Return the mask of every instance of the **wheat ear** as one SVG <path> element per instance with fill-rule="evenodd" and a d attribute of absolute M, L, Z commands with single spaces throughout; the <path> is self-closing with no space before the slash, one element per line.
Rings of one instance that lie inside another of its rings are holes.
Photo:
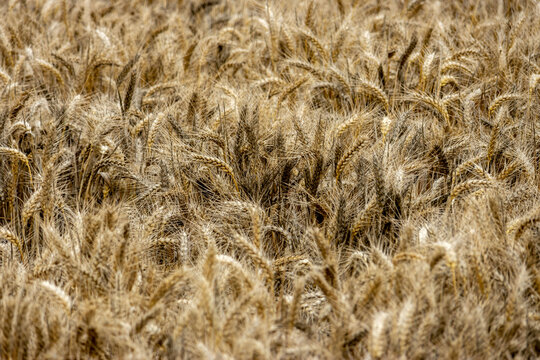
<path fill-rule="evenodd" d="M 309 79 L 306 77 L 302 77 L 296 81 L 283 90 L 282 94 L 279 97 L 277 103 L 278 109 L 283 101 L 291 94 L 307 81 Z"/>
<path fill-rule="evenodd" d="M 9 230 L 1 226 L 0 231 L 0 238 L 3 238 L 7 240 L 18 248 L 21 258 L 21 259 L 24 263 L 24 256 L 22 248 L 22 241 L 18 238 L 19 237 Z"/>
<path fill-rule="evenodd" d="M 346 154 L 342 156 L 338 163 L 336 167 L 336 181 L 339 181 L 341 175 L 344 169 L 350 162 L 353 158 L 355 154 L 359 151 L 365 140 L 364 138 L 358 140 L 355 144 Z"/>
<path fill-rule="evenodd" d="M 154 143 L 157 132 L 160 126 L 166 117 L 166 113 L 160 112 L 152 123 L 149 131 L 147 145 L 148 149 L 151 150 Z M 144 121 L 139 122 L 133 131 L 139 131 L 140 127 L 144 127 L 146 123 L 146 119 L 142 120 Z"/>
<path fill-rule="evenodd" d="M 364 81 L 359 81 L 357 84 L 357 89 L 358 91 L 372 96 L 378 100 L 383 106 L 388 114 L 390 108 L 388 99 L 386 95 L 382 89 L 378 86 L 372 83 Z"/>
<path fill-rule="evenodd" d="M 517 100 L 521 98 L 521 94 L 505 94 L 495 98 L 492 102 L 489 108 L 489 117 L 491 118 L 493 114 L 501 105 L 505 103 L 513 100 Z"/>
<path fill-rule="evenodd" d="M 234 184 L 237 191 L 239 191 L 238 183 L 237 182 L 232 169 L 228 164 L 218 158 L 207 156 L 196 154 L 194 154 L 193 157 L 196 160 L 206 164 L 212 165 L 218 168 L 224 172 L 230 177 Z"/>
<path fill-rule="evenodd" d="M 446 108 L 445 104 L 441 101 L 431 96 L 424 94 L 416 93 L 411 96 L 410 101 L 416 101 L 421 103 L 425 105 L 434 110 L 442 116 L 445 121 L 447 125 L 450 125 L 449 115 Z"/>
<path fill-rule="evenodd" d="M 59 85 L 64 86 L 64 82 L 62 77 L 60 73 L 53 65 L 46 61 L 41 59 L 35 59 L 34 61 L 37 66 L 43 71 L 46 71 L 52 74 L 55 78 Z"/>
<path fill-rule="evenodd" d="M 527 229 L 536 223 L 540 221 L 540 208 L 539 208 L 532 214 L 528 216 L 524 219 L 519 221 L 516 225 L 512 226 L 516 229 L 514 240 L 517 242 L 519 239 Z"/>
<path fill-rule="evenodd" d="M 259 250 L 254 247 L 254 245 L 250 244 L 245 237 L 240 235 L 236 235 L 235 238 L 236 243 L 251 259 L 256 266 L 262 270 L 266 279 L 268 285 L 273 284 L 273 279 L 274 277 L 271 264 L 261 255 Z"/>
<path fill-rule="evenodd" d="M 479 187 L 489 187 L 494 185 L 490 182 L 491 181 L 480 179 L 473 179 L 462 183 L 454 187 L 451 192 L 450 197 L 450 201 L 451 201 L 457 198 L 461 194 L 471 190 L 471 189 Z"/>
<path fill-rule="evenodd" d="M 30 180 L 30 184 L 33 184 L 31 170 L 28 158 L 25 154 L 20 151 L 16 149 L 5 147 L 0 147 L 0 155 L 8 155 L 19 161 L 24 163 L 27 167 Z"/>

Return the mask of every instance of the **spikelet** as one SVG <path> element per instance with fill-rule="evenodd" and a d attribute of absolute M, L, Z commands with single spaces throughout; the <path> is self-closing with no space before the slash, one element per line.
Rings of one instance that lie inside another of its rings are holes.
<path fill-rule="evenodd" d="M 224 85 L 220 85 L 215 88 L 221 90 L 224 94 L 234 99 L 235 103 L 238 103 L 238 95 L 234 89 L 228 86 Z M 259 81 L 253 84 L 255 85 L 252 86 L 256 87 L 263 86 L 269 84 L 274 84 L 272 83 L 283 85 L 284 81 L 278 78 L 268 78 Z"/>
<path fill-rule="evenodd" d="M 177 81 L 171 81 L 169 82 L 159 83 L 147 89 L 144 95 L 144 97 L 150 97 L 159 92 L 162 91 L 179 87 L 180 83 Z"/>
<path fill-rule="evenodd" d="M 321 91 L 326 90 L 330 90 L 338 94 L 342 92 L 343 88 L 336 84 L 332 82 L 318 82 L 313 85 L 312 89 L 316 91 L 319 90 Z"/>
<path fill-rule="evenodd" d="M 139 60 L 140 54 L 136 54 L 122 69 L 118 75 L 116 79 L 116 86 L 119 87 L 122 83 L 133 67 L 137 62 Z"/>
<path fill-rule="evenodd" d="M 296 281 L 294 289 L 293 296 L 289 310 L 288 317 L 288 321 L 289 331 L 294 326 L 299 311 L 301 299 L 302 294 L 305 288 L 305 278 L 303 277 Z"/>
<path fill-rule="evenodd" d="M 386 141 L 386 137 L 393 123 L 393 119 L 388 116 L 386 116 L 382 118 L 380 128 L 381 126 L 382 140 L 384 144 Z"/>
<path fill-rule="evenodd" d="M 241 321 L 242 317 L 246 314 L 248 306 L 257 301 L 257 299 L 254 299 L 254 290 L 243 297 L 245 298 L 238 303 L 237 303 L 225 318 L 222 332 L 225 339 L 232 339 L 236 335 L 238 322 Z"/>
<path fill-rule="evenodd" d="M 490 163 L 492 159 L 495 152 L 495 150 L 496 142 L 500 132 L 501 124 L 502 120 L 499 119 L 493 128 L 491 133 L 490 140 L 488 144 L 486 158 L 488 164 Z"/>
<path fill-rule="evenodd" d="M 180 268 L 172 273 L 161 281 L 157 287 L 149 298 L 148 305 L 149 308 L 152 308 L 156 305 L 170 293 L 171 289 L 176 285 L 180 283 L 185 283 L 190 279 L 190 275 L 186 269 Z"/>
<path fill-rule="evenodd" d="M 443 242 L 438 243 L 444 248 L 445 254 L 446 264 L 451 271 L 452 281 L 453 286 L 456 297 L 458 295 L 457 280 L 457 270 L 458 260 L 457 255 L 454 248 L 450 243 Z"/>
<path fill-rule="evenodd" d="M 409 18 L 413 17 L 420 12 L 425 4 L 425 0 L 413 0 L 407 3 L 406 2 L 407 6 L 406 11 Z"/>
<path fill-rule="evenodd" d="M 435 53 L 431 53 L 427 55 L 423 61 L 422 68 L 421 66 L 420 81 L 419 87 L 422 91 L 423 90 L 425 89 L 425 85 L 429 79 L 436 54 Z"/>
<path fill-rule="evenodd" d="M 284 86 L 285 82 L 281 79 L 277 77 L 268 77 L 254 82 L 252 86 L 256 88 L 257 87 L 263 87 L 269 85 L 275 85 Z M 228 87 L 224 86 L 218 86 L 219 89 L 229 96 L 234 97 L 232 98 L 237 99 L 237 97 L 233 90 Z"/>
<path fill-rule="evenodd" d="M 123 102 L 123 110 L 122 108 L 123 113 L 126 113 L 129 109 L 130 108 L 134 93 L 137 80 L 137 74 L 134 70 L 131 74 L 130 78 L 126 92 Z"/>
<path fill-rule="evenodd" d="M 330 304 L 335 312 L 338 319 L 344 316 L 345 306 L 337 290 L 328 283 L 323 276 L 320 271 L 312 271 L 311 276 L 314 283 L 319 287 Z"/>
<path fill-rule="evenodd" d="M 473 123 L 474 119 L 473 115 L 473 111 L 475 107 L 474 99 L 481 95 L 481 89 L 477 89 L 475 90 L 470 92 L 466 97 L 464 103 L 464 113 L 466 121 L 470 124 Z"/>
<path fill-rule="evenodd" d="M 517 39 L 518 35 L 522 28 L 524 23 L 527 18 L 526 13 L 522 12 L 519 17 L 517 21 L 513 25 L 511 30 L 509 34 L 509 37 L 507 45 L 507 50 L 509 54 L 513 48 L 515 44 L 515 40 Z"/>
<path fill-rule="evenodd" d="M 452 187 L 454 187 L 454 185 L 457 180 L 465 171 L 469 171 L 471 168 L 475 166 L 477 162 L 483 158 L 483 155 L 479 155 L 477 156 L 472 158 L 460 164 L 454 171 L 453 177 L 452 180 Z"/>
<path fill-rule="evenodd" d="M 308 6 L 306 13 L 305 21 L 304 22 L 305 26 L 306 26 L 313 31 L 314 29 L 313 15 L 314 11 L 314 0 L 311 0 Z"/>
<path fill-rule="evenodd" d="M 449 75 L 445 75 L 440 78 L 439 88 L 441 89 L 445 86 L 449 84 L 452 84 L 457 87 L 458 86 L 458 82 L 456 78 L 454 76 Z"/>
<path fill-rule="evenodd" d="M 313 65 L 309 63 L 304 61 L 294 60 L 287 60 L 285 63 L 287 67 L 293 67 L 298 68 L 304 70 L 308 72 L 316 78 L 320 80 L 322 80 L 325 76 L 324 71 L 318 69 Z"/>
<path fill-rule="evenodd" d="M 144 129 L 148 127 L 150 123 L 151 117 L 150 115 L 147 115 L 145 118 L 140 120 L 131 130 L 131 135 L 134 137 L 138 136 Z"/>
<path fill-rule="evenodd" d="M 342 26 L 339 31 L 336 39 L 333 45 L 333 48 L 331 54 L 331 58 L 334 63 L 336 62 L 339 55 L 342 49 L 347 33 L 347 28 L 343 26 Z"/>
<path fill-rule="evenodd" d="M 419 254 L 411 252 L 403 252 L 395 255 L 392 259 L 392 263 L 395 265 L 403 261 L 417 260 L 418 261 L 425 261 L 425 257 Z"/>
<path fill-rule="evenodd" d="M 283 257 L 274 260 L 273 265 L 274 269 L 278 269 L 283 266 L 292 263 L 306 260 L 307 259 L 303 256 L 297 255 L 293 255 L 289 256 Z"/>
<path fill-rule="evenodd" d="M 328 71 L 331 77 L 334 77 L 344 89 L 346 89 L 349 94 L 350 92 L 350 88 L 349 84 L 345 79 L 345 78 L 338 69 L 332 66 L 330 66 Z"/>
<path fill-rule="evenodd" d="M 166 25 L 159 26 L 151 32 L 150 32 L 146 41 L 143 47 L 146 48 L 153 43 L 155 39 L 160 35 L 165 32 L 169 29 L 169 25 L 168 24 L 164 24 Z"/>
<path fill-rule="evenodd" d="M 474 255 L 472 258 L 472 267 L 475 274 L 476 281 L 480 290 L 481 294 L 487 298 L 489 297 L 489 286 L 488 288 L 489 283 L 485 281 L 486 276 L 485 275 L 481 265 L 478 260 L 478 256 Z"/>
<path fill-rule="evenodd" d="M 514 241 L 518 241 L 527 229 L 540 221 L 540 208 L 534 210 L 531 214 L 511 224 L 507 230 L 509 232 L 515 229 Z"/>
<path fill-rule="evenodd" d="M 261 225 L 261 221 L 260 217 L 259 210 L 256 206 L 250 206 L 250 207 L 249 211 L 252 219 L 252 225 L 254 240 L 254 244 L 257 249 L 261 249 L 261 240 L 262 236 Z"/>
<path fill-rule="evenodd" d="M 245 282 L 249 289 L 251 289 L 253 285 L 253 280 L 250 276 L 245 270 L 242 263 L 230 256 L 222 254 L 217 254 L 215 259 L 218 263 L 222 264 L 241 277 Z"/>
<path fill-rule="evenodd" d="M 497 175 L 497 180 L 502 181 L 503 181 L 515 173 L 515 172 L 519 167 L 520 166 L 519 161 L 514 160 L 501 172 Z"/>
<path fill-rule="evenodd" d="M 478 50 L 474 49 L 466 49 L 457 52 L 453 54 L 450 58 L 451 60 L 455 60 L 456 61 L 461 59 L 462 58 L 484 59 L 486 56 L 484 53 Z"/>
<path fill-rule="evenodd" d="M 405 65 L 410 56 L 414 50 L 417 44 L 418 40 L 415 34 L 413 36 L 408 46 L 405 51 L 402 55 L 399 60 L 398 67 L 397 75 L 397 79 L 402 85 L 404 82 L 404 75 Z"/>

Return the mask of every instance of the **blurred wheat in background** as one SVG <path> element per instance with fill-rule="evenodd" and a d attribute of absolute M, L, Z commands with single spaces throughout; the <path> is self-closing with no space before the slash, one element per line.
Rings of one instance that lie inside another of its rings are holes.
<path fill-rule="evenodd" d="M 540 114 L 540 6 L 533 0 L 446 1 L 132 0 L 5 0 L 0 4 L 0 359 L 12 359 L 531 359 L 540 357 L 540 182 L 539 174 Z"/>

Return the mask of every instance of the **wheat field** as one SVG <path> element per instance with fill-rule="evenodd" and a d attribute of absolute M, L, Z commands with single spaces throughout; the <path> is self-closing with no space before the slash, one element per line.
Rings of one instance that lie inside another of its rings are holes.
<path fill-rule="evenodd" d="M 297 0 L 4 0 L 0 6 L 0 359 L 540 359 L 540 126 L 540 4 L 532 0 L 451 0 L 447 1 Z"/>

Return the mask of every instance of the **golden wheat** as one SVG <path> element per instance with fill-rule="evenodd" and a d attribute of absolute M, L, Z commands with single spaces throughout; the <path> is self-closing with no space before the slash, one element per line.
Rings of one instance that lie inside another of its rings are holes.
<path fill-rule="evenodd" d="M 477 359 L 540 358 L 540 306 L 538 146 L 539 8 L 533 0 L 439 1 L 224 1 L 220 0 L 160 1 L 24 1 L 0 1 L 0 313 L 0 358 L 137 359 L 365 359 Z"/>

